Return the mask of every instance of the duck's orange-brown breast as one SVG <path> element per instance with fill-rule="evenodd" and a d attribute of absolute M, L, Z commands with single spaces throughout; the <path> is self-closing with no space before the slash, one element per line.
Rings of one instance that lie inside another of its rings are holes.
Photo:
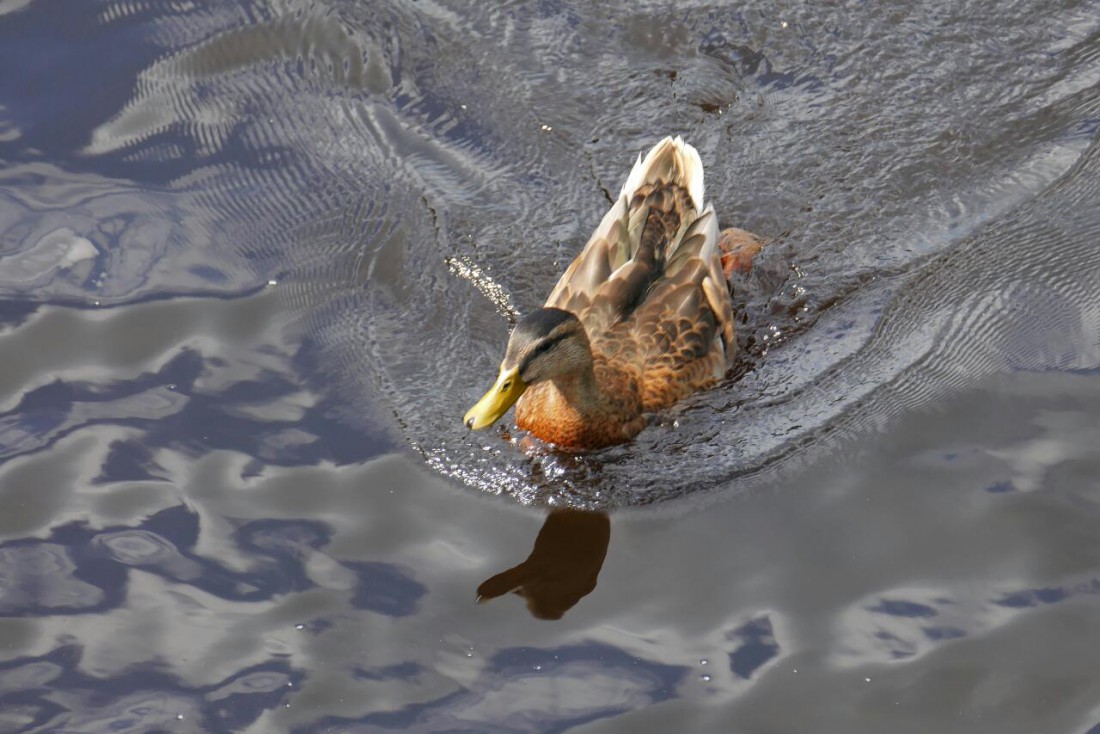
<path fill-rule="evenodd" d="M 516 407 L 516 422 L 519 428 L 528 431 L 540 439 L 564 448 L 579 450 L 600 448 L 626 442 L 646 427 L 647 421 L 643 413 L 640 386 L 636 377 L 615 369 L 598 367 L 595 372 L 602 395 L 601 400 L 594 404 L 581 400 L 569 383 L 547 381 L 531 386 L 521 397 Z"/>

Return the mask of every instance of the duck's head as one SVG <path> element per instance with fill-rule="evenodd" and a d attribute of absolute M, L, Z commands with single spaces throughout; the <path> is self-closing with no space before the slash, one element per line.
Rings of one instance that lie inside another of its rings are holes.
<path fill-rule="evenodd" d="M 589 342 L 582 323 L 571 313 L 557 308 L 542 308 L 527 315 L 519 320 L 511 334 L 496 383 L 463 417 L 466 427 L 476 430 L 490 426 L 502 417 L 528 387 L 542 381 L 565 377 L 592 368 L 592 357 Z"/>

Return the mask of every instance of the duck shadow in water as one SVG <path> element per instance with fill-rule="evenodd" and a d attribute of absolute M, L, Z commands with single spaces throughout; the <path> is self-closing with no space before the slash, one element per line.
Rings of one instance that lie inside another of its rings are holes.
<path fill-rule="evenodd" d="M 593 591 L 607 552 L 610 536 L 610 520 L 607 514 L 573 509 L 560 509 L 549 512 L 535 540 L 533 549 L 525 561 L 486 580 L 477 589 L 479 604 L 512 592 L 524 597 L 530 612 L 537 619 L 558 620 L 582 598 Z"/>

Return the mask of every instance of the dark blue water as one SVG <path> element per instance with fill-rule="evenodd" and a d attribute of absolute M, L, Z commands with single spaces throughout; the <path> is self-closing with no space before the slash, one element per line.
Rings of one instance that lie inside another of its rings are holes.
<path fill-rule="evenodd" d="M 1100 177 L 1100 6 L 1094 3 L 757 4 L 381 3 L 0 1 L 0 732 L 1058 732 L 1082 734 L 1099 727 L 1100 441 Z M 513 312 L 537 307 L 605 210 L 637 153 L 667 134 L 682 134 L 700 150 L 721 221 L 774 239 L 741 293 L 738 377 L 663 414 L 631 444 L 580 458 L 561 456 L 512 432 L 465 433 L 460 418 L 492 378 Z"/>

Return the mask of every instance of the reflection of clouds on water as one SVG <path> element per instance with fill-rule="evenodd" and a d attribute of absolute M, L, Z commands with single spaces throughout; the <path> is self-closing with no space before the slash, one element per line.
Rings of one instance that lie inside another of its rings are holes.
<path fill-rule="evenodd" d="M 455 722 L 488 722 L 505 715 L 522 731 L 551 722 L 589 721 L 671 697 L 685 671 L 601 644 L 553 646 L 545 649 L 470 643 L 493 652 L 488 658 L 456 651 L 452 676 L 443 677 L 429 624 L 455 613 L 453 598 L 429 591 L 441 578 L 421 579 L 411 569 L 412 564 L 459 573 L 477 556 L 480 544 L 460 527 L 438 528 L 439 517 L 418 513 L 418 501 L 439 505 L 440 498 L 418 486 L 412 496 L 387 491 L 424 478 L 412 468 L 368 471 L 334 491 L 332 469 L 265 471 L 237 490 L 210 493 L 212 488 L 238 482 L 241 463 L 216 454 L 188 464 L 161 450 L 158 482 L 108 482 L 77 486 L 69 499 L 75 513 L 92 501 L 113 507 L 119 520 L 100 529 L 77 522 L 55 527 L 41 548 L 57 551 L 41 562 L 26 564 L 23 540 L 0 546 L 0 555 L 25 570 L 9 582 L 51 591 L 12 611 L 38 619 L 37 640 L 19 664 L 34 665 L 7 678 L 11 690 L 23 690 L 57 674 L 41 660 L 61 660 L 66 670 L 63 688 L 73 695 L 54 699 L 50 723 L 76 730 L 110 725 L 158 728 L 164 711 L 198 722 L 197 731 L 231 730 L 230 722 L 244 723 L 272 708 L 288 722 L 308 722 L 323 690 L 343 691 L 344 713 L 330 723 L 408 720 L 436 728 Z M 160 495 L 169 505 L 150 514 L 135 505 L 125 520 L 126 505 L 99 495 L 193 483 L 202 488 L 188 492 L 196 506 L 171 504 L 172 492 Z M 98 442 L 73 443 L 88 476 L 103 474 L 97 463 L 119 462 L 118 434 L 107 431 Z M 88 704 L 86 672 L 108 690 L 133 690 L 107 706 Z M 461 620 L 482 614 L 469 595 L 475 574 L 463 581 Z M 287 686 L 291 669 L 315 668 L 309 687 Z M 378 541 L 393 545 L 395 562 L 371 559 Z M 407 705 L 425 685 L 439 693 L 415 707 Z M 291 518 L 262 517 L 278 505 L 284 495 Z M 441 508 L 461 507 L 462 494 L 449 494 Z M 72 589 L 82 589 L 87 613 L 73 601 Z M 526 703 L 515 703 L 521 691 L 532 692 Z M 64 616 L 48 605 L 62 603 Z"/>
<path fill-rule="evenodd" d="M 83 396 L 76 391 L 69 391 L 56 383 L 28 396 L 12 413 L 0 416 L 0 457 L 18 456 L 39 451 L 49 446 L 60 437 L 80 428 L 106 422 L 149 421 L 165 418 L 179 411 L 187 402 L 186 397 L 162 387 L 127 395 Z M 70 409 L 66 410 L 57 404 L 70 401 Z M 36 408 L 35 404 L 50 406 L 44 409 Z M 65 396 L 58 392 L 69 392 Z"/>
<path fill-rule="evenodd" d="M 612 23 L 576 3 L 68 3 L 65 13 L 18 0 L 0 4 L 0 61 L 22 72 L 0 80 L 0 610 L 0 729 L 36 731 L 543 731 L 637 725 L 633 711 L 672 730 L 889 731 L 907 719 L 922 731 L 973 732 L 1002 723 L 1027 731 L 1083 731 L 1096 722 L 1096 511 L 1089 477 L 1096 476 L 1097 198 L 1095 13 L 1012 2 L 992 16 L 986 6 L 867 4 L 854 24 L 847 6 L 623 8 Z M 466 437 L 457 419 L 500 355 L 507 310 L 531 308 L 581 245 L 637 152 L 667 132 L 682 132 L 706 154 L 709 193 L 724 218 L 781 238 L 796 267 L 748 302 L 745 335 L 768 353 L 737 385 L 703 394 L 629 445 L 592 460 L 525 451 L 495 436 Z M 524 557 L 542 517 L 434 479 L 416 458 L 379 456 L 410 444 L 468 485 L 540 502 L 561 491 L 592 505 L 660 500 L 760 465 L 770 451 L 794 458 L 791 471 L 724 488 L 769 490 L 673 514 L 619 513 L 613 541 L 563 575 L 544 565 L 538 577 L 587 595 L 556 622 L 533 621 L 518 603 L 474 604 L 474 587 Z"/>
<path fill-rule="evenodd" d="M 59 664 L 46 660 L 33 660 L 28 662 L 22 662 L 12 665 L 6 665 L 0 669 L 0 690 L 10 693 L 40 688 L 50 683 L 63 673 L 64 668 Z"/>
<path fill-rule="evenodd" d="M 10 258 L 4 265 L 5 276 L 27 288 L 39 288 L 44 286 L 53 269 L 70 270 L 87 259 L 94 260 L 98 255 L 99 251 L 88 239 L 78 236 L 68 227 L 62 227 L 46 234 L 29 248 L 23 251 L 18 259 Z"/>
<path fill-rule="evenodd" d="M 0 614 L 11 615 L 70 613 L 96 608 L 105 601 L 106 595 L 99 586 L 73 576 L 78 567 L 71 557 L 69 549 L 63 545 L 52 543 L 19 544 L 0 546 Z"/>
<path fill-rule="evenodd" d="M 837 639 L 833 663 L 842 667 L 853 667 L 878 663 L 898 663 L 919 657 L 940 648 L 945 642 L 978 634 L 1008 621 L 1008 616 L 992 607 L 977 588 L 964 595 L 926 589 L 899 589 L 879 593 L 873 598 L 857 602 L 835 619 Z"/>
<path fill-rule="evenodd" d="M 50 724 L 62 727 L 63 731 L 79 734 L 93 734 L 107 730 L 124 734 L 139 734 L 153 730 L 165 730 L 202 733 L 201 703 L 185 695 L 161 690 L 128 693 L 109 701 L 105 705 L 81 709 L 77 707 L 52 719 Z M 71 705 L 77 701 L 64 701 L 69 696 L 63 696 L 62 701 Z"/>
<path fill-rule="evenodd" d="M 285 722 L 307 721 L 329 680 L 345 701 L 344 714 L 322 720 L 335 730 L 405 721 L 429 731 L 505 720 L 519 732 L 593 720 L 663 701 L 673 696 L 686 671 L 602 644 L 560 645 L 546 648 L 500 646 L 487 658 L 456 655 L 451 682 L 440 678 L 432 639 L 409 645 L 406 631 L 394 639 L 386 631 L 399 621 L 413 628 L 454 611 L 449 600 L 432 599 L 427 586 L 398 564 L 356 558 L 350 541 L 378 522 L 403 530 L 392 539 L 399 556 L 414 558 L 428 552 L 441 561 L 460 547 L 461 526 L 445 531 L 437 543 L 405 535 L 416 507 L 387 492 L 390 508 L 377 506 L 361 481 L 349 483 L 343 495 L 304 497 L 312 512 L 324 518 L 327 506 L 346 508 L 333 522 L 246 517 L 257 512 L 257 490 L 275 489 L 287 476 L 268 476 L 237 500 L 231 492 L 199 499 L 202 505 L 227 503 L 217 515 L 232 517 L 234 504 L 246 515 L 229 524 L 202 525 L 212 505 L 198 513 L 183 505 L 170 506 L 126 527 L 89 528 L 79 523 L 55 528 L 52 534 L 66 544 L 38 543 L 30 557 L 21 540 L 0 547 L 0 559 L 18 564 L 24 576 L 9 576 L 11 583 L 49 590 L 12 611 L 41 619 L 38 648 L 65 639 L 67 646 L 39 651 L 0 671 L 5 693 L 40 687 L 64 674 L 66 696 L 52 696 L 50 724 L 78 731 L 113 727 L 140 732 L 175 720 L 198 731 L 229 731 L 273 708 Z M 306 474 L 287 488 L 300 494 L 315 485 L 332 495 L 321 470 L 311 482 Z M 434 677 L 439 695 L 410 706 L 409 696 Z M 106 705 L 90 704 L 87 697 L 99 690 L 132 691 Z M 301 689 L 290 670 L 316 666 L 311 684 Z M 88 455 L 109 456 L 114 437 L 107 435 L 101 447 L 81 446 Z M 80 616 L 73 588 L 83 589 L 91 615 Z M 77 491 L 77 499 L 101 490 L 87 486 Z M 462 617 L 481 612 L 471 599 Z M 330 552 L 338 538 L 345 558 Z M 400 482 L 400 473 L 373 482 Z M 62 604 L 65 616 L 57 617 L 51 604 Z M 34 697 L 22 701 L 31 717 Z M 225 483 L 230 476 L 205 473 Z"/>
<path fill-rule="evenodd" d="M 111 178 L 72 172 L 40 163 L 29 170 L 10 169 L 0 176 L 0 239 L 6 246 L 0 257 L 0 294 L 47 301 L 106 306 L 169 290 L 178 293 L 241 292 L 258 284 L 258 279 L 226 253 L 193 247 L 194 243 L 212 240 L 212 234 L 203 230 L 203 222 L 188 214 L 188 205 L 172 194 L 135 190 Z"/>
<path fill-rule="evenodd" d="M 671 556 L 658 542 L 642 549 L 620 534 L 635 559 L 616 565 L 601 575 L 600 587 L 546 633 L 517 629 L 518 604 L 474 605 L 472 586 L 520 558 L 539 528 L 520 510 L 493 505 L 490 522 L 462 491 L 432 482 L 407 462 L 391 458 L 360 468 L 338 467 L 323 459 L 312 466 L 282 467 L 275 462 L 302 458 L 264 454 L 267 431 L 298 430 L 322 437 L 326 451 L 336 429 L 315 420 L 324 403 L 287 376 L 278 339 L 266 336 L 244 343 L 235 322 L 264 325 L 261 297 L 228 303 L 149 304 L 148 309 L 168 334 L 158 347 L 132 357 L 134 378 L 113 385 L 75 379 L 41 388 L 24 409 L 70 401 L 115 407 L 116 416 L 61 431 L 51 450 L 33 449 L 2 467 L 5 475 L 35 467 L 37 479 L 0 483 L 0 492 L 10 501 L 57 497 L 42 518 L 18 520 L 48 553 L 11 534 L 0 554 L 20 607 L 7 610 L 37 623 L 23 654 L 37 661 L 61 644 L 77 646 L 81 668 L 118 688 L 136 685 L 126 672 L 135 666 L 158 666 L 168 677 L 143 680 L 169 698 L 191 712 L 275 709 L 288 726 L 307 725 L 323 710 L 333 726 L 362 729 L 396 721 L 437 728 L 506 719 L 519 729 L 617 714 L 600 701 L 623 701 L 643 708 L 667 697 L 737 706 L 749 691 L 795 674 L 820 681 L 823 668 L 871 678 L 877 665 L 918 665 L 961 644 L 979 642 L 1034 615 L 1069 608 L 1071 600 L 1095 598 L 1088 573 L 1047 573 L 1042 584 L 1013 579 L 1014 560 L 1006 558 L 999 582 L 967 597 L 955 586 L 941 593 L 868 581 L 856 588 L 808 588 L 781 602 L 789 577 L 780 569 L 804 565 L 830 547 L 814 528 L 845 523 L 811 509 L 781 536 L 767 530 L 794 519 L 721 521 L 708 531 L 667 527 Z M 1011 447 L 1059 431 L 1082 435 L 1080 422 L 1044 413 L 1037 422 L 991 417 L 1005 433 L 988 430 L 980 451 L 932 442 L 900 458 L 882 455 L 883 475 L 899 467 L 932 486 L 941 486 L 945 472 L 966 471 L 1014 482 L 1032 466 L 1010 462 Z M 871 512 L 846 539 L 855 551 L 870 542 L 890 565 L 923 557 Z M 143 418 L 144 404 L 129 397 L 169 386 L 179 408 L 155 421 Z M 212 690 L 268 687 L 292 671 L 310 671 L 308 680 L 283 692 L 226 694 L 215 710 Z M 1051 393 L 1036 386 L 1057 376 L 1021 372 L 1014 390 L 1023 401 Z M 991 494 L 983 477 L 972 487 L 984 503 L 1040 500 L 1044 492 Z M 188 332 L 213 323 L 223 334 L 170 358 Z M 468 529 L 483 522 L 505 534 L 519 517 L 526 520 L 506 545 Z M 992 548 L 1015 537 L 1019 527 L 985 523 Z M 579 638 L 603 647 L 560 665 L 552 656 L 577 647 Z M 132 710 L 124 707 L 92 715 L 88 704 L 71 704 L 96 725 Z M 667 692 L 652 681 L 665 673 L 635 671 L 658 662 L 674 669 Z M 819 497 L 840 513 L 847 486 L 841 483 Z M 232 685 L 242 670 L 265 670 L 282 659 L 289 667 Z M 208 442 L 174 443 L 186 425 L 199 426 Z M 99 314 L 103 327 L 125 332 L 123 311 Z M 921 495 L 899 491 L 890 496 L 898 513 Z M 700 582 L 708 590 L 710 605 L 699 608 L 685 589 L 698 591 Z M 912 435 L 940 435 L 935 414 Z M 630 583 L 634 563 L 646 564 L 646 583 Z M 728 541 L 741 557 L 724 560 Z M 27 565 L 22 553 L 47 555 Z M 1041 514 L 1027 533 L 1042 533 Z M 970 574 L 996 575 L 988 564 Z M 805 574 L 830 578 L 811 564 Z M 936 514 L 933 500 L 918 509 Z"/>
<path fill-rule="evenodd" d="M 340 427 L 332 406 L 342 403 L 340 395 L 321 396 L 304 388 L 294 375 L 293 356 L 272 314 L 277 298 L 266 291 L 243 301 L 245 308 L 225 301 L 189 301 L 146 304 L 142 310 L 114 309 L 88 314 L 50 307 L 30 316 L 21 329 L 0 336 L 0 344 L 13 355 L 0 394 L 19 400 L 0 413 L 0 457 L 30 456 L 53 446 L 61 438 L 89 427 L 124 426 L 142 434 L 141 441 L 117 447 L 115 460 L 104 464 L 101 482 L 161 475 L 155 468 L 158 449 L 223 445 L 253 456 L 258 464 L 310 462 L 325 458 L 351 460 L 376 453 L 389 443 L 367 433 L 351 433 Z"/>
<path fill-rule="evenodd" d="M 574 726 L 650 706 L 669 699 L 686 673 L 685 669 L 627 655 L 615 648 L 596 644 L 538 650 L 528 649 L 502 649 L 487 662 L 480 675 L 462 688 L 437 699 L 358 717 L 328 717 L 320 722 L 328 732 L 398 730 L 440 732 L 464 730 L 513 732 L 564 731 Z"/>
<path fill-rule="evenodd" d="M 1035 421 L 1036 435 L 1005 448 L 991 451 L 991 455 L 1003 461 L 1013 476 L 1012 487 L 1020 491 L 1037 491 L 1046 484 L 1048 474 L 1068 462 L 1073 462 L 1090 457 L 1100 445 L 1100 431 L 1097 427 L 1093 416 L 1080 410 L 1052 411 L 1043 412 Z"/>
<path fill-rule="evenodd" d="M 163 702 L 203 723 L 197 731 L 227 731 L 263 716 L 277 729 L 324 726 L 336 731 L 367 731 L 395 726 L 427 731 L 496 728 L 505 731 L 543 731 L 606 718 L 674 699 L 733 706 L 760 699 L 748 691 L 774 691 L 792 676 L 823 684 L 831 670 L 879 680 L 883 663 L 905 669 L 963 642 L 981 641 L 1038 611 L 1057 609 L 1075 594 L 990 586 L 964 604 L 960 594 L 905 587 L 876 590 L 873 578 L 859 583 L 868 591 L 838 615 L 818 614 L 812 600 L 846 599 L 845 589 L 799 588 L 786 571 L 764 572 L 766 561 L 704 552 L 685 568 L 657 542 L 639 547 L 642 537 L 629 523 L 618 539 L 632 557 L 603 572 L 599 589 L 561 621 L 530 630 L 513 624 L 527 615 L 515 605 L 474 605 L 469 589 L 530 542 L 540 519 L 525 522 L 513 542 L 492 541 L 502 556 L 486 557 L 486 536 L 469 534 L 473 515 L 489 512 L 489 525 L 505 527 L 523 516 L 515 508 L 474 502 L 452 488 L 429 482 L 409 463 L 390 458 L 356 469 L 266 467 L 262 476 L 240 478 L 240 458 L 223 451 L 190 462 L 162 461 L 166 482 L 184 488 L 192 506 L 176 504 L 98 529 L 65 524 L 41 545 L 52 550 L 43 561 L 23 565 L 21 540 L 0 546 L 0 557 L 30 568 L 60 589 L 77 580 L 103 602 L 86 614 L 75 608 L 28 607 L 19 612 L 37 618 L 38 640 L 17 664 L 33 666 L 6 679 L 16 691 L 57 686 L 55 664 L 65 668 L 65 691 L 101 689 L 130 691 L 111 706 L 90 705 L 85 693 L 59 699 L 69 714 L 52 709 L 50 721 L 100 727 L 143 712 L 148 726 L 159 725 Z M 682 533 L 696 534 L 699 552 L 728 535 L 767 559 L 782 550 L 810 565 L 802 571 L 817 578 L 813 560 L 823 539 L 808 532 L 816 524 L 832 525 L 830 514 L 811 507 L 784 522 L 797 522 L 786 538 L 806 536 L 807 545 L 787 549 L 748 504 L 749 515 L 731 524 L 714 512 L 680 518 L 690 527 L 669 531 L 664 543 L 683 543 Z M 107 434 L 98 445 L 80 444 L 86 460 L 109 457 L 116 437 Z M 113 485 L 76 487 L 72 502 L 78 506 Z M 776 607 L 759 608 L 761 598 L 795 594 Z M 706 606 L 689 596 L 701 586 L 712 590 Z M 645 583 L 631 579 L 634 561 L 646 566 Z M 844 499 L 836 493 L 822 496 L 827 509 Z M 981 501 L 1001 501 L 976 484 Z M 36 698 L 18 701 L 32 716 Z M 679 623 L 668 623 L 669 610 L 681 610 Z M 1084 589 L 1083 580 L 1065 582 L 1067 588 Z"/>
<path fill-rule="evenodd" d="M 155 533 L 144 530 L 125 530 L 98 534 L 92 541 L 93 547 L 99 547 L 107 556 L 123 565 L 142 567 L 151 567 L 162 573 L 182 581 L 193 579 L 200 575 L 201 569 L 199 564 L 182 556 L 172 544 Z"/>
<path fill-rule="evenodd" d="M 754 619 L 735 630 L 729 635 L 729 639 L 735 643 L 737 647 L 729 654 L 730 666 L 733 673 L 743 679 L 752 679 L 770 662 L 776 659 L 780 653 L 780 647 L 776 639 L 771 620 L 768 616 L 761 616 Z"/>
<path fill-rule="evenodd" d="M 274 663 L 238 673 L 228 679 L 207 686 L 191 687 L 154 668 L 133 670 L 107 679 L 84 672 L 79 648 L 63 645 L 38 658 L 19 659 L 0 665 L 0 722 L 21 726 L 17 731 L 30 731 L 45 725 L 52 731 L 99 733 L 105 731 L 134 733 L 154 731 L 193 732 L 197 734 L 237 731 L 255 722 L 265 711 L 276 707 L 291 694 L 302 676 L 288 672 L 284 664 Z"/>

